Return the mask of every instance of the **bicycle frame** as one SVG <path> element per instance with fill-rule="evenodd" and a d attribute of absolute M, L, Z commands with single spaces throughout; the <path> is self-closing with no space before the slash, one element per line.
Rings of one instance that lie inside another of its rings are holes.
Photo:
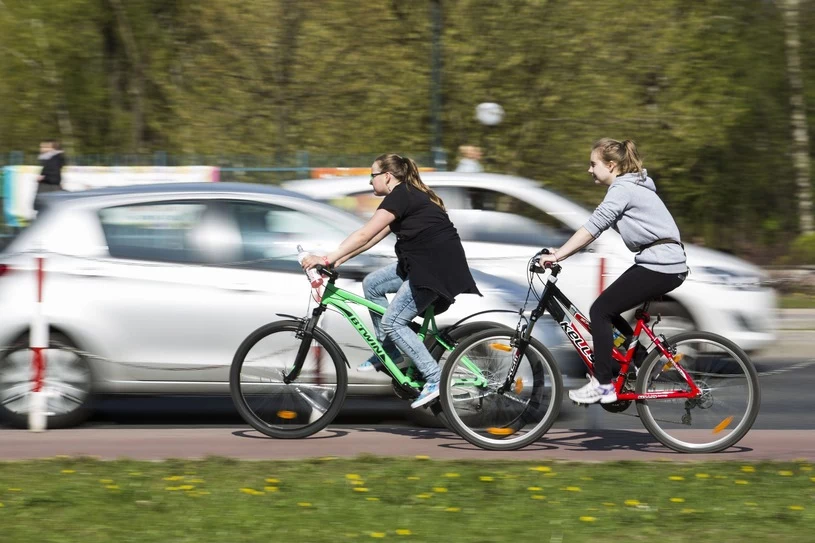
<path fill-rule="evenodd" d="M 404 388 L 420 389 L 425 382 L 414 377 L 415 365 L 410 365 L 404 373 L 388 355 L 374 334 L 367 327 L 349 304 L 359 305 L 382 316 L 387 309 L 362 297 L 338 287 L 334 283 L 338 275 L 334 270 L 321 269 L 321 273 L 329 277 L 317 307 L 313 310 L 311 318 L 306 321 L 304 336 L 310 336 L 322 313 L 330 306 L 336 309 L 356 330 L 368 346 L 380 359 L 390 375 Z M 410 327 L 423 341 L 429 333 L 441 345 L 448 350 L 452 350 L 452 346 L 442 338 L 435 321 L 434 309 L 432 305 L 425 310 L 422 324 L 411 323 Z M 285 379 L 294 380 L 299 373 L 299 368 L 302 364 L 309 347 L 309 343 L 304 341 L 292 371 Z"/>
<path fill-rule="evenodd" d="M 612 348 L 612 358 L 620 364 L 620 373 L 613 382 L 619 401 L 691 398 L 697 397 L 702 393 L 691 377 L 681 365 L 663 336 L 657 336 L 648 325 L 651 316 L 644 310 L 637 310 L 637 319 L 633 334 L 628 340 L 624 355 L 616 348 Z M 508 389 L 512 382 L 534 326 L 546 310 L 563 331 L 591 374 L 594 375 L 594 355 L 589 343 L 580 332 L 579 327 L 584 328 L 586 333 L 591 334 L 590 322 L 556 285 L 557 276 L 561 269 L 559 265 L 555 265 L 547 278 L 545 287 L 538 304 L 531 314 L 528 325 L 521 328 L 515 355 L 507 380 L 503 386 Z M 671 365 L 676 368 L 691 388 L 688 392 L 673 391 L 637 393 L 621 391 L 632 363 L 637 345 L 643 331 L 652 343 L 669 362 L 665 365 L 666 369 Z"/>

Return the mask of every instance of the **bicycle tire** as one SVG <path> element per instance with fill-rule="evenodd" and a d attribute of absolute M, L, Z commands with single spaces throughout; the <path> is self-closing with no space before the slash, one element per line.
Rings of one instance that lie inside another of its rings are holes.
<path fill-rule="evenodd" d="M 667 342 L 677 349 L 678 363 L 689 373 L 703 392 L 698 398 L 688 400 L 660 399 L 637 401 L 637 410 L 643 425 L 660 443 L 673 450 L 684 453 L 707 453 L 720 452 L 738 443 L 751 428 L 759 412 L 761 396 L 757 372 L 749 357 L 733 342 L 717 334 L 699 331 L 688 331 L 671 337 Z M 649 390 L 680 390 L 686 382 L 668 363 L 656 348 L 645 359 L 638 373 L 636 392 L 642 394 Z M 741 418 L 731 432 L 727 431 L 730 424 L 737 415 Z M 674 416 L 684 411 L 680 420 L 666 420 L 664 416 Z M 695 431 L 688 432 L 693 424 L 694 415 L 697 420 Z M 747 397 L 741 401 L 740 388 L 744 388 Z M 717 379 L 722 381 L 722 386 L 710 386 Z M 732 399 L 729 391 L 735 391 Z M 743 382 L 736 380 L 743 376 Z"/>
<path fill-rule="evenodd" d="M 453 352 L 443 369 L 441 381 L 441 402 L 449 424 L 466 441 L 483 449 L 499 451 L 515 450 L 528 446 L 542 437 L 551 427 L 559 415 L 563 392 L 562 376 L 553 355 L 542 343 L 532 337 L 524 355 L 516 377 L 520 384 L 521 392 L 514 391 L 500 395 L 494 389 L 492 394 L 484 394 L 490 387 L 455 384 L 456 379 L 461 380 L 465 356 L 472 365 L 477 358 L 487 365 L 489 356 L 500 356 L 505 365 L 511 357 L 511 351 L 507 350 L 515 331 L 503 327 L 483 331 L 475 334 L 461 342 Z M 496 390 L 506 377 L 506 371 L 501 375 L 497 374 L 491 386 Z M 491 402 L 493 413 L 489 414 L 484 411 L 485 397 Z M 501 404 L 517 406 L 515 410 L 500 411 Z M 503 355 L 490 352 L 492 350 L 507 353 Z M 499 349 L 493 348 L 496 344 L 504 346 Z M 546 392 L 548 377 L 550 392 Z M 471 397 L 474 390 L 478 396 Z"/>
<path fill-rule="evenodd" d="M 230 371 L 230 392 L 235 406 L 242 418 L 253 428 L 270 437 L 286 439 L 296 439 L 310 436 L 326 427 L 338 414 L 346 397 L 348 381 L 345 358 L 340 348 L 326 332 L 319 328 L 314 327 L 312 342 L 327 353 L 334 371 L 335 385 L 333 394 L 327 394 L 331 388 L 319 383 L 319 376 L 323 374 L 321 366 L 317 366 L 317 384 L 300 382 L 306 378 L 302 372 L 294 383 L 286 384 L 281 381 L 277 386 L 282 389 L 276 400 L 271 400 L 271 394 L 252 392 L 244 389 L 259 388 L 267 383 L 262 380 L 242 382 L 242 375 L 248 354 L 262 341 L 280 333 L 278 340 L 285 340 L 283 333 L 295 338 L 288 344 L 298 347 L 303 342 L 295 337 L 304 325 L 298 320 L 282 320 L 265 325 L 252 332 L 241 344 L 234 355 Z M 276 417 L 275 424 L 265 420 L 249 402 L 247 395 L 258 398 L 257 404 L 268 402 L 270 417 Z M 279 368 L 263 369 L 264 375 L 282 375 L 294 362 L 294 356 L 289 358 L 285 355 L 277 361 L 285 364 Z M 326 408 L 317 419 L 313 420 L 314 415 L 319 413 L 322 407 Z M 303 424 L 297 423 L 308 415 L 308 421 Z M 292 409 L 281 409 L 295 403 Z M 317 360 L 323 359 L 322 354 L 317 354 Z M 307 386 L 311 387 L 307 389 L 297 388 Z M 304 402 L 309 407 L 302 407 Z"/>

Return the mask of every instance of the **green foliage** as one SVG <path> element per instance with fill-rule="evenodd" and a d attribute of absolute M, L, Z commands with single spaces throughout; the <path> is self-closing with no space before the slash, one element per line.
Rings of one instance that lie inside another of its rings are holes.
<path fill-rule="evenodd" d="M 637 140 L 649 171 L 688 239 L 703 238 L 707 245 L 739 252 L 757 244 L 774 245 L 798 230 L 795 172 L 790 158 L 791 128 L 783 26 L 779 2 L 712 0 L 706 2 L 618 0 L 614 2 L 519 0 L 508 5 L 491 0 L 447 0 L 443 1 L 443 142 L 454 166 L 455 148 L 468 142 L 483 146 L 487 169 L 534 178 L 590 205 L 601 201 L 604 192 L 590 182 L 586 170 L 591 142 L 605 136 Z M 35 150 L 40 137 L 55 134 L 70 143 L 75 153 L 148 153 L 159 150 L 175 154 L 285 157 L 304 150 L 312 155 L 357 155 L 370 158 L 386 150 L 423 155 L 431 148 L 431 3 L 396 0 L 301 2 L 294 0 L 141 0 L 1 0 L 0 5 L 0 150 Z M 802 65 L 809 118 L 815 118 L 815 32 L 815 0 L 802 0 L 800 16 Z M 507 113 L 502 125 L 482 127 L 474 118 L 474 107 L 482 101 L 498 101 Z M 71 135 L 60 121 L 60 111 L 70 119 Z"/>
<path fill-rule="evenodd" d="M 790 249 L 788 263 L 799 265 L 815 265 L 815 234 L 799 235 L 791 244 Z"/>

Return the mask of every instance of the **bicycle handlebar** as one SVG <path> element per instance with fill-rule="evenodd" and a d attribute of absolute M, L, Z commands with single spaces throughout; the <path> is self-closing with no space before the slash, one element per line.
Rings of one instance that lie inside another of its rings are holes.
<path fill-rule="evenodd" d="M 529 270 L 534 273 L 544 273 L 548 270 L 552 270 L 553 275 L 559 274 L 562 268 L 557 262 L 546 262 L 542 268 L 539 264 L 539 260 L 540 256 L 546 254 L 546 255 L 550 254 L 549 249 L 545 248 L 535 254 L 530 265 Z"/>

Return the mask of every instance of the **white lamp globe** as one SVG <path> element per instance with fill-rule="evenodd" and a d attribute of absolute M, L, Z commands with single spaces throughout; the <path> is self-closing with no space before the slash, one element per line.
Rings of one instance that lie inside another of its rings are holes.
<path fill-rule="evenodd" d="M 479 122 L 485 125 L 492 126 L 499 124 L 502 120 L 504 115 L 504 110 L 501 105 L 491 102 L 480 103 L 476 108 L 476 117 Z"/>

